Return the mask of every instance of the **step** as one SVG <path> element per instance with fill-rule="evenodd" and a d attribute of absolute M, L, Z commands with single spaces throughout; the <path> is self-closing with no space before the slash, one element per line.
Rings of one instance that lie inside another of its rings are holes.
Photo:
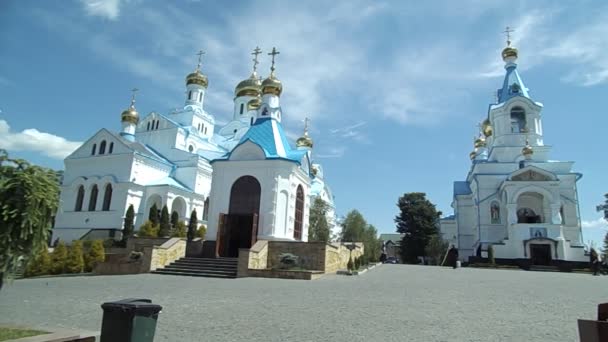
<path fill-rule="evenodd" d="M 164 267 L 174 267 L 188 269 L 209 269 L 216 270 L 220 269 L 236 271 L 238 267 L 236 265 L 232 266 L 210 265 L 195 265 L 179 263 L 171 263 L 171 264 Z"/>
<path fill-rule="evenodd" d="M 215 261 L 209 261 L 207 260 L 203 261 L 191 260 L 179 259 L 174 261 L 174 262 L 178 262 L 186 264 L 201 265 L 225 265 L 227 266 L 238 265 L 238 262 Z"/>
<path fill-rule="evenodd" d="M 232 274 L 210 273 L 198 273 L 190 272 L 176 271 L 160 269 L 161 270 L 152 271 L 151 273 L 155 274 L 168 275 L 189 276 L 196 277 L 201 277 L 222 278 L 236 278 L 236 274 Z"/>
<path fill-rule="evenodd" d="M 225 260 L 221 259 L 201 258 L 182 258 L 177 260 L 183 261 L 197 263 L 209 263 L 228 264 L 237 264 L 239 260 Z"/>
<path fill-rule="evenodd" d="M 236 274 L 237 272 L 236 270 L 214 269 L 206 269 L 198 268 L 200 269 L 187 268 L 183 268 L 179 266 L 168 266 L 162 269 L 164 270 L 177 271 L 183 272 L 202 273 L 221 273 L 232 274 Z"/>
<path fill-rule="evenodd" d="M 531 271 L 553 272 L 559 272 L 559 271 L 558 267 L 554 266 L 535 265 L 531 265 L 529 269 Z"/>

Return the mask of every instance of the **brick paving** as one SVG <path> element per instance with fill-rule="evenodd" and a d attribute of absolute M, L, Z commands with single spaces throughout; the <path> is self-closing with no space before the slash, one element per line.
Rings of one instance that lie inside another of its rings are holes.
<path fill-rule="evenodd" d="M 262 279 L 214 279 L 146 274 L 142 275 L 27 279 L 14 281 L 0 291 L 0 323 L 26 324 L 38 327 L 76 328 L 99 331 L 102 317 L 101 302 L 130 297 L 150 298 L 164 307 L 158 322 L 155 341 L 350 341 L 578 341 L 576 318 L 595 318 L 597 303 L 608 302 L 608 278 L 579 274 L 470 269 L 460 269 L 399 265 L 383 265 L 358 277 L 330 275 L 314 281 Z"/>

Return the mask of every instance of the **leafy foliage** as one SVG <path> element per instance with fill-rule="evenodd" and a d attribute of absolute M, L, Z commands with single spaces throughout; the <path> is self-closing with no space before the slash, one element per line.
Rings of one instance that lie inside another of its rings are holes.
<path fill-rule="evenodd" d="M 349 259 L 347 263 L 347 269 L 350 271 L 354 270 L 354 263 L 351 257 L 349 257 Z"/>
<path fill-rule="evenodd" d="M 66 246 L 61 240 L 54 249 L 51 255 L 51 274 L 60 274 L 65 272 L 68 253 L 68 251 Z"/>
<path fill-rule="evenodd" d="M 104 262 L 105 258 L 105 249 L 103 245 L 103 240 L 99 239 L 92 242 L 91 246 L 88 250 L 87 254 L 85 256 L 85 270 L 90 273 L 95 267 L 98 263 Z"/>
<path fill-rule="evenodd" d="M 604 260 L 608 260 L 608 232 L 607 232 L 604 238 L 602 251 L 603 253 L 603 258 Z"/>
<path fill-rule="evenodd" d="M 357 271 L 361 266 L 360 259 L 360 257 L 355 257 L 354 262 L 354 266 Z"/>
<path fill-rule="evenodd" d="M 158 237 L 159 226 L 154 224 L 152 221 L 147 221 L 140 227 L 139 231 L 138 236 L 143 237 Z"/>
<path fill-rule="evenodd" d="M 172 237 L 174 237 L 185 238 L 187 234 L 185 222 L 181 221 L 178 221 L 175 225 L 172 233 Z"/>
<path fill-rule="evenodd" d="M 25 276 L 29 277 L 33 276 L 37 276 L 49 274 L 51 270 L 51 257 L 46 246 L 42 246 L 36 254 L 28 260 L 27 266 L 25 272 Z"/>
<path fill-rule="evenodd" d="M 444 241 L 440 235 L 441 234 L 437 234 L 432 236 L 428 244 L 425 249 L 426 255 L 434 259 L 436 266 L 441 264 L 449 246 L 448 242 Z"/>
<path fill-rule="evenodd" d="M 171 235 L 171 225 L 169 212 L 167 207 L 165 204 L 162 209 L 161 213 L 159 229 L 158 236 L 161 237 L 167 237 Z"/>
<path fill-rule="evenodd" d="M 159 225 L 160 221 L 160 218 L 158 213 L 158 209 L 155 203 L 150 209 L 149 214 L 149 218 L 147 219 L 152 222 L 154 226 Z"/>
<path fill-rule="evenodd" d="M 10 159 L 5 149 L 0 151 L 0 288 L 2 283 L 1 279 L 10 272 L 14 271 L 18 264 L 19 259 L 23 257 L 28 258 L 46 244 L 54 216 L 57 210 L 59 202 L 59 180 L 57 172 L 52 170 L 33 165 L 22 159 Z"/>
<path fill-rule="evenodd" d="M 171 224 L 171 228 L 174 229 L 175 229 L 179 221 L 179 214 L 175 211 L 174 210 L 171 214 L 170 220 Z"/>
<path fill-rule="evenodd" d="M 326 216 L 329 209 L 329 205 L 319 196 L 316 196 L 310 209 L 309 216 L 309 234 L 308 241 L 319 241 L 326 242 L 330 240 L 330 231 Z"/>
<path fill-rule="evenodd" d="M 196 233 L 196 236 L 202 239 L 204 239 L 206 234 L 207 228 L 204 224 L 203 224 L 199 226 L 199 228 Z"/>
<path fill-rule="evenodd" d="M 129 206 L 124 219 L 123 232 L 122 241 L 126 241 L 133 235 L 134 231 L 134 223 L 135 213 L 133 205 L 129 205 Z"/>
<path fill-rule="evenodd" d="M 299 257 L 293 254 L 289 253 L 283 253 L 279 255 L 279 261 L 282 269 L 287 269 L 295 267 L 298 263 Z"/>
<path fill-rule="evenodd" d="M 188 226 L 187 239 L 188 241 L 192 241 L 195 237 L 195 236 L 197 229 L 198 221 L 196 209 L 193 209 L 191 213 L 189 222 Z"/>
<path fill-rule="evenodd" d="M 363 242 L 364 246 L 364 253 L 369 261 L 377 261 L 380 255 L 381 247 L 381 242 L 378 237 L 377 230 L 373 225 L 369 225 L 363 217 L 361 213 L 356 210 L 353 210 L 348 213 L 342 224 L 342 241 L 357 242 Z"/>
<path fill-rule="evenodd" d="M 68 250 L 67 258 L 65 264 L 65 271 L 68 273 L 79 273 L 83 272 L 84 268 L 83 248 L 81 240 L 74 240 Z"/>
<path fill-rule="evenodd" d="M 441 213 L 436 210 L 435 205 L 428 200 L 425 193 L 414 192 L 412 193 L 406 193 L 399 198 L 397 205 L 400 211 L 395 220 L 397 227 L 397 232 L 405 234 L 401 243 L 401 255 L 404 262 L 409 263 L 417 263 L 417 256 L 426 256 L 426 247 L 434 235 L 438 234 L 437 224 Z"/>

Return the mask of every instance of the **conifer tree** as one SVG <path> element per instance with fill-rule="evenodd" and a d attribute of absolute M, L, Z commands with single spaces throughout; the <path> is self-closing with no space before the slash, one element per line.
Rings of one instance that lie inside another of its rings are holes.
<path fill-rule="evenodd" d="M 191 213 L 189 222 L 188 226 L 187 239 L 188 241 L 192 241 L 195 237 L 197 230 L 198 221 L 196 209 L 193 209 Z"/>
<path fill-rule="evenodd" d="M 87 272 L 91 272 L 95 267 L 98 263 L 104 262 L 105 258 L 105 249 L 103 245 L 103 240 L 94 240 L 91 245 L 91 246 L 86 255 L 86 264 L 85 268 Z"/>
<path fill-rule="evenodd" d="M 176 230 L 179 220 L 179 214 L 175 211 L 174 210 L 171 214 L 170 223 L 171 221 L 171 229 L 172 231 Z M 172 234 L 173 236 L 173 233 Z"/>
<path fill-rule="evenodd" d="M 165 204 L 162 209 L 159 227 L 159 231 L 158 233 L 159 237 L 167 237 L 171 235 L 171 226 L 170 217 L 167 206 Z"/>
<path fill-rule="evenodd" d="M 49 274 L 51 269 L 51 258 L 47 247 L 43 245 L 39 250 L 34 256 L 29 259 L 25 272 L 25 274 L 27 277 L 43 275 Z"/>
<path fill-rule="evenodd" d="M 151 221 L 154 227 L 160 223 L 160 218 L 158 213 L 158 209 L 155 203 L 150 209 L 149 214 L 149 221 Z"/>
<path fill-rule="evenodd" d="M 130 205 L 126 213 L 124 221 L 122 241 L 126 241 L 133 235 L 134 231 L 134 222 L 135 214 L 133 205 Z"/>
<path fill-rule="evenodd" d="M 54 249 L 51 258 L 51 274 L 60 274 L 65 272 L 66 263 L 67 259 L 68 251 L 66 246 L 61 240 Z"/>
<path fill-rule="evenodd" d="M 436 210 L 435 205 L 428 200 L 425 193 L 412 192 L 414 193 L 406 193 L 399 198 L 397 205 L 400 211 L 395 220 L 397 227 L 397 232 L 404 234 L 401 244 L 401 255 L 404 262 L 409 263 L 416 263 L 419 256 L 426 256 L 426 248 L 432 237 L 438 233 L 438 220 L 441 214 Z"/>
<path fill-rule="evenodd" d="M 72 244 L 68 250 L 67 257 L 65 265 L 65 269 L 67 273 L 79 273 L 83 272 L 84 268 L 84 263 L 82 242 L 79 240 L 74 240 Z"/>

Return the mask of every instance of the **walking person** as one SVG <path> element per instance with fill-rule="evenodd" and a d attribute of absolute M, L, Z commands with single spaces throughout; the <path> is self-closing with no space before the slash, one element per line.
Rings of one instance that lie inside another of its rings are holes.
<path fill-rule="evenodd" d="M 452 266 L 454 270 L 455 269 L 457 268 L 458 254 L 458 249 L 453 245 L 451 245 L 449 251 L 448 249 L 447 258 L 447 265 Z"/>
<path fill-rule="evenodd" d="M 600 257 L 599 255 L 594 248 L 591 248 L 590 253 L 590 266 L 594 276 L 598 275 L 600 263 Z"/>

